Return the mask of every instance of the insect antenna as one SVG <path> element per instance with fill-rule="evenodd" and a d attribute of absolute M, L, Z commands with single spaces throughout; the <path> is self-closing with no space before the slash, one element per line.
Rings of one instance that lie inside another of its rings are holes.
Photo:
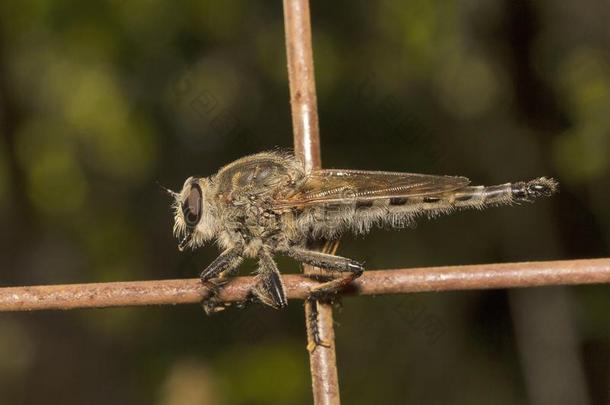
<path fill-rule="evenodd" d="M 175 192 L 172 190 L 164 186 L 163 186 L 158 180 L 154 182 L 166 193 L 172 197 L 175 198 L 180 193 Z"/>

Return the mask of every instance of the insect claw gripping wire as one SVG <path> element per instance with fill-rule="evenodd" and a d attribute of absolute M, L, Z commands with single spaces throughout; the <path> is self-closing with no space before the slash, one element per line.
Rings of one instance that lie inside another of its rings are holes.
<path fill-rule="evenodd" d="M 307 350 L 310 352 L 314 352 L 317 347 L 320 346 L 327 348 L 331 348 L 331 343 L 324 341 L 320 335 L 319 324 L 319 315 L 318 306 L 319 298 L 311 296 L 304 301 L 310 303 L 310 309 L 308 326 L 309 324 L 311 329 L 309 332 L 311 334 L 311 338 L 307 346 Z"/>

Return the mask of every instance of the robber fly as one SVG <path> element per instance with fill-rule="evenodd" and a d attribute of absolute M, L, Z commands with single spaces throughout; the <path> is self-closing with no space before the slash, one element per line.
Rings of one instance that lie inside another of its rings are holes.
<path fill-rule="evenodd" d="M 330 294 L 361 275 L 364 269 L 361 263 L 352 259 L 307 249 L 307 242 L 320 239 L 334 240 L 347 230 L 361 235 L 378 225 L 400 228 L 412 223 L 419 216 L 433 217 L 466 208 L 477 208 L 527 201 L 554 193 L 559 185 L 554 179 L 542 177 L 529 181 L 490 186 L 470 186 L 468 178 L 392 172 L 331 169 L 306 172 L 302 163 L 289 153 L 271 151 L 247 156 L 226 165 L 211 177 L 188 177 L 179 193 L 169 191 L 174 198 L 174 234 L 179 240 L 179 250 L 198 248 L 214 238 L 223 251 L 200 275 L 202 281 L 210 284 L 213 293 L 203 304 L 207 313 L 214 312 L 224 308 L 215 297 L 219 287 L 237 271 L 245 257 L 258 259 L 257 282 L 252 292 L 261 302 L 275 308 L 287 306 L 287 300 L 274 255 L 281 254 L 326 271 L 333 279 L 321 284 L 310 292 L 313 298 Z"/>

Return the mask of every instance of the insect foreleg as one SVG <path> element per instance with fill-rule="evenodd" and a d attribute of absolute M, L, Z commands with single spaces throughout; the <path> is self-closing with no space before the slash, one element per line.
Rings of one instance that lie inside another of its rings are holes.
<path fill-rule="evenodd" d="M 200 275 L 201 280 L 208 284 L 209 291 L 208 295 L 202 302 L 202 306 L 208 315 L 221 311 L 227 307 L 218 300 L 218 293 L 223 286 L 228 282 L 230 277 L 238 270 L 238 266 L 242 263 L 243 259 L 241 255 L 243 250 L 240 245 L 227 250 L 219 256 L 209 265 L 204 269 Z"/>
<path fill-rule="evenodd" d="M 200 273 L 200 279 L 204 282 L 221 274 L 222 272 L 236 268 L 243 260 L 242 254 L 243 250 L 241 246 L 236 246 L 225 251 L 220 255 Z"/>

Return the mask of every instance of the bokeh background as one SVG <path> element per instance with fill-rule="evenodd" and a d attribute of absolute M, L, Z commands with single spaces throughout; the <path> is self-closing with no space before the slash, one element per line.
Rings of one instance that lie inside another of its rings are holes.
<path fill-rule="evenodd" d="M 213 245 L 195 252 L 179 253 L 171 234 L 170 202 L 154 182 L 178 189 L 189 175 L 208 175 L 236 157 L 276 147 L 290 147 L 292 141 L 281 1 L 146 0 L 82 1 L 72 0 L 0 1 L 0 280 L 1 286 L 193 277 L 219 253 Z M 595 0 L 575 2 L 507 0 L 311 1 L 323 162 L 326 167 L 394 170 L 467 176 L 484 185 L 551 175 L 561 180 L 561 194 L 535 204 L 457 213 L 401 231 L 374 230 L 367 238 L 344 237 L 339 253 L 364 261 L 373 269 L 419 266 L 603 257 L 610 252 L 610 29 L 610 3 Z M 481 404 L 610 404 L 610 286 L 579 286 L 510 291 L 476 291 L 344 299 L 336 318 L 340 381 L 344 403 Z M 163 307 L 0 314 L 0 403 L 5 404 L 305 404 L 311 401 L 302 305 L 295 300 L 283 312 L 255 306 L 206 318 L 198 306 Z M 280 260 L 283 272 L 299 272 L 295 262 Z"/>

